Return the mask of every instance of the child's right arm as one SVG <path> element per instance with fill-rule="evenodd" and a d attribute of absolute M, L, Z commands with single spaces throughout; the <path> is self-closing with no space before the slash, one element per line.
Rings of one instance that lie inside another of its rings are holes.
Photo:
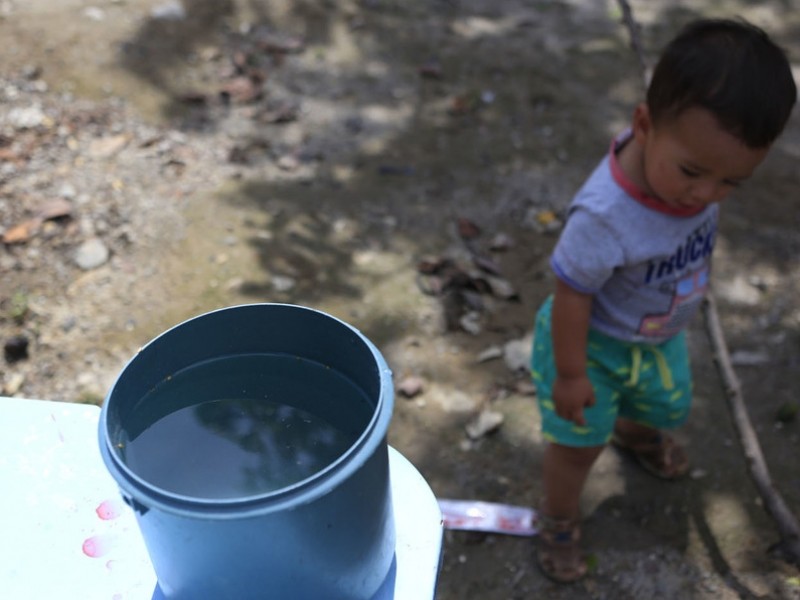
<path fill-rule="evenodd" d="M 552 338 L 557 374 L 553 387 L 553 400 L 556 412 L 560 417 L 572 421 L 581 426 L 585 424 L 583 409 L 594 405 L 595 400 L 593 388 L 586 371 L 586 356 L 590 314 L 593 296 L 576 291 L 558 278 L 552 309 Z"/>

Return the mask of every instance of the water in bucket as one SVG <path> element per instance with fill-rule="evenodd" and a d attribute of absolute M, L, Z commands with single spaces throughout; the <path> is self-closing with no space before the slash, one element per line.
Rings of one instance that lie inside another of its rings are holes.
<path fill-rule="evenodd" d="M 346 452 L 366 429 L 373 411 L 363 391 L 335 370 L 313 361 L 281 354 L 250 354 L 219 358 L 188 367 L 162 381 L 138 402 L 116 445 L 118 453 L 131 470 L 151 484 L 169 492 L 188 497 L 221 500 L 260 495 L 289 487 L 329 467 Z"/>

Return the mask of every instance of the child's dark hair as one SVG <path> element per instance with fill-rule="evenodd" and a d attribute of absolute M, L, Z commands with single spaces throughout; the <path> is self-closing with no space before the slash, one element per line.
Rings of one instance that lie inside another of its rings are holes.
<path fill-rule="evenodd" d="M 711 111 L 724 129 L 752 148 L 761 148 L 770 145 L 782 131 L 790 115 L 797 98 L 797 91 L 786 55 L 761 29 L 742 20 L 704 19 L 690 23 L 668 44 L 655 68 L 647 94 L 647 103 L 653 122 L 677 116 L 688 108 L 699 107 Z"/>

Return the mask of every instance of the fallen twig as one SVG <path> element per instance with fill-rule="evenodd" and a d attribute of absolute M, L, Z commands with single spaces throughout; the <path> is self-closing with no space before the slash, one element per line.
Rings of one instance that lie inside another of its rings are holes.
<path fill-rule="evenodd" d="M 631 8 L 629 4 L 626 0 L 617 0 L 622 13 L 622 20 L 629 33 L 631 46 L 639 62 L 642 76 L 645 88 L 647 87 L 650 77 L 650 70 L 646 61 L 641 39 L 639 26 L 635 19 Z"/>
<path fill-rule="evenodd" d="M 776 548 L 789 560 L 800 567 L 800 526 L 774 486 L 756 435 L 749 418 L 737 376 L 733 368 L 713 296 L 709 294 L 704 301 L 703 308 L 707 333 L 713 349 L 715 362 L 724 385 L 725 395 L 743 450 L 752 478 L 763 501 L 764 507 L 776 522 L 781 538 Z"/>

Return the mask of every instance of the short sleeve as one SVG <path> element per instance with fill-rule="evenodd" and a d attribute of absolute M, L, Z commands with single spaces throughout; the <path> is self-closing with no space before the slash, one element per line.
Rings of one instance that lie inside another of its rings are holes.
<path fill-rule="evenodd" d="M 551 265 L 555 273 L 560 279 L 579 292 L 591 294 L 598 292 L 612 275 L 615 269 L 624 263 L 624 252 L 619 240 L 619 235 L 611 229 L 605 221 L 584 208 L 579 206 L 573 209 L 551 257 Z"/>

